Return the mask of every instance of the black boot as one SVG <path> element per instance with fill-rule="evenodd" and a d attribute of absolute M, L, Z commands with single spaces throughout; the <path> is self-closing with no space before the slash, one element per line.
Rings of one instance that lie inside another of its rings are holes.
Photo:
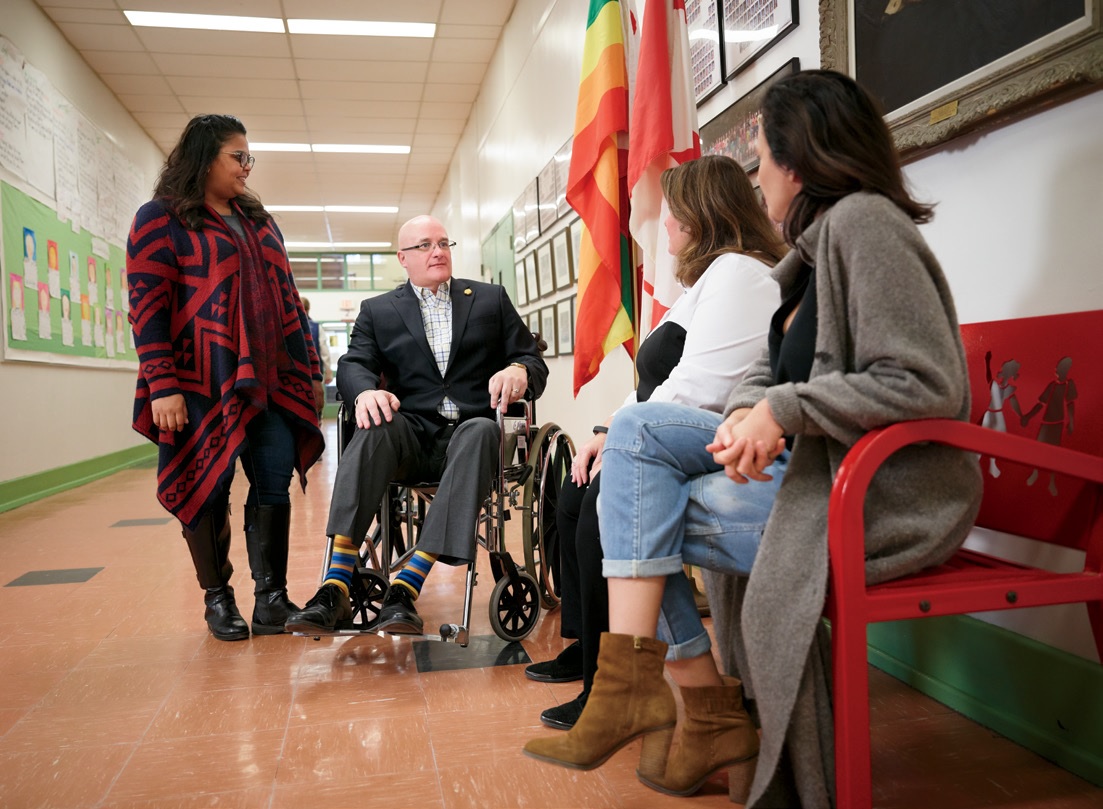
<path fill-rule="evenodd" d="M 293 612 L 298 612 L 299 608 L 287 599 L 286 580 L 288 560 L 290 504 L 247 506 L 245 526 L 247 550 L 250 566 L 255 584 L 255 602 L 251 625 L 253 633 L 259 635 L 271 635 L 283 633 L 288 616 Z"/>
<path fill-rule="evenodd" d="M 216 509 L 203 517 L 195 531 L 184 528 L 183 533 L 193 560 L 199 584 L 205 591 L 205 617 L 210 631 L 218 640 L 231 641 L 249 639 L 249 630 L 236 606 L 233 589 L 228 583 L 233 570 L 229 560 L 230 530 L 227 512 Z"/>

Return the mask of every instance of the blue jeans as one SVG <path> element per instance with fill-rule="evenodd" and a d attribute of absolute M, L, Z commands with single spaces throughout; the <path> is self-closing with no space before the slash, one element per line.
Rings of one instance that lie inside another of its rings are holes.
<path fill-rule="evenodd" d="M 270 408 L 255 417 L 246 427 L 247 444 L 240 456 L 242 467 L 250 483 L 246 506 L 290 504 L 289 489 L 294 468 L 296 447 L 293 432 L 282 416 Z M 228 495 L 230 485 L 228 481 L 225 488 Z"/>
<path fill-rule="evenodd" d="M 711 642 L 702 624 L 683 565 L 694 565 L 712 570 L 747 575 L 750 571 L 789 458 L 787 450 L 766 470 L 773 481 L 735 484 L 706 450 L 723 418 L 718 414 L 677 404 L 647 402 L 623 408 L 614 418 L 602 453 L 602 477 L 605 482 L 598 504 L 605 578 L 667 577 L 658 627 L 659 637 L 669 643 L 668 660 L 685 659 L 707 653 Z"/>

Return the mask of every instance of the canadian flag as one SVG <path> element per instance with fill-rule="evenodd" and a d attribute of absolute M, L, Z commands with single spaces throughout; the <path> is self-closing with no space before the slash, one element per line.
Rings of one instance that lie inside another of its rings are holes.
<path fill-rule="evenodd" d="M 692 89 L 689 42 L 685 0 L 645 0 L 629 130 L 628 184 L 631 202 L 630 232 L 640 247 L 642 260 L 642 284 L 640 328 L 641 336 L 652 329 L 683 292 L 674 277 L 674 257 L 668 253 L 664 223 L 668 210 L 661 190 L 660 177 L 664 170 L 701 156 L 696 107 Z"/>

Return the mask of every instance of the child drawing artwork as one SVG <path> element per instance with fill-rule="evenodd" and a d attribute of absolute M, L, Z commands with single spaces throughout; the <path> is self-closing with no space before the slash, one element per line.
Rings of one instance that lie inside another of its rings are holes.
<path fill-rule="evenodd" d="M 81 304 L 80 308 L 81 316 L 81 342 L 82 346 L 89 347 L 93 346 L 92 329 L 92 319 L 91 306 L 88 294 L 81 294 L 80 298 Z"/>
<path fill-rule="evenodd" d="M 1014 381 L 1018 378 L 1021 366 L 1017 360 L 1011 359 L 1004 362 L 994 378 L 991 368 L 992 351 L 987 351 L 985 355 L 985 364 L 986 380 L 989 386 L 989 403 L 981 421 L 981 426 L 1003 432 L 1007 432 L 1007 424 L 1005 408 L 1010 408 L 1017 416 L 1022 417 L 1020 406 L 1017 399 Z M 1000 471 L 994 457 L 990 458 L 988 469 L 990 475 L 994 478 L 999 477 Z"/>
<path fill-rule="evenodd" d="M 112 272 L 110 267 L 105 264 L 104 271 L 105 307 L 110 310 L 115 310 L 114 289 L 112 285 Z"/>
<path fill-rule="evenodd" d="M 41 339 L 52 339 L 52 332 L 50 312 L 50 295 L 47 283 L 40 282 L 38 285 L 38 334 Z"/>
<path fill-rule="evenodd" d="M 112 359 L 115 355 L 116 342 L 115 344 L 115 323 L 114 312 L 110 309 L 105 309 L 106 333 L 106 337 L 104 345 L 108 357 Z"/>
<path fill-rule="evenodd" d="M 88 292 L 90 301 L 93 305 L 97 305 L 99 301 L 97 278 L 97 268 L 96 259 L 90 256 L 87 260 Z"/>
<path fill-rule="evenodd" d="M 126 336 L 127 326 L 124 313 L 120 310 L 115 310 L 115 342 L 117 354 L 124 354 L 126 350 Z"/>
<path fill-rule="evenodd" d="M 71 250 L 69 253 L 69 290 L 72 297 L 77 297 L 79 294 L 80 286 L 79 263 L 78 254 Z"/>
<path fill-rule="evenodd" d="M 57 242 L 50 239 L 47 243 L 47 279 L 50 296 L 56 299 L 61 297 L 60 275 L 59 250 Z"/>
<path fill-rule="evenodd" d="M 73 325 L 71 317 L 71 300 L 69 290 L 62 290 L 61 298 L 62 318 L 61 324 L 62 334 L 62 342 L 64 346 L 72 347 L 74 343 L 74 336 Z"/>
<path fill-rule="evenodd" d="M 27 341 L 26 326 L 26 319 L 24 299 L 24 281 L 22 277 L 17 275 L 10 275 L 10 310 L 11 340 Z"/>
<path fill-rule="evenodd" d="M 37 292 L 38 282 L 37 255 L 37 239 L 34 231 L 28 228 L 23 228 L 24 245 L 23 272 L 24 284 Z"/>
<path fill-rule="evenodd" d="M 1041 423 L 1036 437 L 1038 441 L 1056 446 L 1060 446 L 1063 435 L 1067 432 L 1071 434 L 1074 428 L 1075 401 L 1077 397 L 1076 383 L 1068 376 L 1072 366 L 1072 357 L 1066 356 L 1059 361 L 1055 369 L 1055 379 L 1048 384 L 1032 409 L 1021 417 L 1021 426 L 1026 427 L 1036 414 L 1041 413 Z M 1048 491 L 1053 496 L 1057 496 L 1058 492 L 1054 472 L 1049 473 Z M 1039 478 L 1039 471 L 1036 467 L 1031 473 L 1026 482 L 1031 487 Z"/>

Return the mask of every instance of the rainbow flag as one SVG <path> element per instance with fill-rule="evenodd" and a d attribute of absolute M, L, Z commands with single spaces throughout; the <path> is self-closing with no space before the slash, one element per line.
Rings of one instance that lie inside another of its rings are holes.
<path fill-rule="evenodd" d="M 604 356 L 625 343 L 630 355 L 634 350 L 636 304 L 634 298 L 632 247 L 628 226 L 629 214 L 627 179 L 629 110 L 629 92 L 625 32 L 630 30 L 629 10 L 616 0 L 591 0 L 587 26 L 566 199 L 581 218 L 583 226 L 580 248 L 574 367 L 574 395 L 597 374 Z"/>

